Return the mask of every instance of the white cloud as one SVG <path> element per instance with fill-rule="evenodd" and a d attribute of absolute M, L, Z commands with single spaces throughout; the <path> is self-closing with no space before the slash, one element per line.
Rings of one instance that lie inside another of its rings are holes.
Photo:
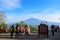
<path fill-rule="evenodd" d="M 41 20 L 44 20 L 50 22 L 60 22 L 60 10 L 52 9 L 47 9 L 43 11 L 38 13 L 34 13 L 24 14 L 16 14 L 12 15 L 12 13 L 10 16 L 10 14 L 6 16 L 8 17 L 7 20 L 8 18 L 7 22 L 18 22 L 22 20 L 26 20 L 33 17 L 34 18 Z"/>
<path fill-rule="evenodd" d="M 43 15 L 44 14 L 39 15 L 41 14 L 36 14 L 36 17 L 34 14 L 34 18 L 37 18 L 38 19 L 47 21 L 52 22 L 60 22 L 59 17 L 60 19 L 60 14 L 51 14 L 47 15 L 49 14 Z"/>
<path fill-rule="evenodd" d="M 60 22 L 60 18 L 59 20 L 60 16 L 60 10 L 52 9 L 48 9 L 46 10 L 45 10 L 41 12 L 36 14 L 32 14 L 33 17 L 38 19 L 47 21 L 52 22 Z"/>
<path fill-rule="evenodd" d="M 27 14 L 12 14 L 14 15 L 10 14 L 6 14 L 7 18 L 6 21 L 7 19 L 6 23 L 13 23 L 23 21 L 32 17 L 31 15 Z"/>
<path fill-rule="evenodd" d="M 6 8 L 10 9 L 17 8 L 21 8 L 21 0 L 0 0 L 0 3 L 1 7 L 0 8 L 3 8 L 1 9 Z"/>

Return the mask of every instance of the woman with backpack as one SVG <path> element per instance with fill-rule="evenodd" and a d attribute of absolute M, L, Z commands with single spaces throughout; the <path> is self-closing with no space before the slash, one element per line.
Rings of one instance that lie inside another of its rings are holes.
<path fill-rule="evenodd" d="M 28 26 L 26 24 L 24 29 L 25 35 L 29 35 L 28 28 Z"/>

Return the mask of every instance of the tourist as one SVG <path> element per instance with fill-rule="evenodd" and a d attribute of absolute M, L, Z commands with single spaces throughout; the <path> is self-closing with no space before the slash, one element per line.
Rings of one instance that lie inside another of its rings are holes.
<path fill-rule="evenodd" d="M 18 38 L 21 37 L 21 32 L 22 34 L 21 28 L 20 24 L 19 26 L 18 24 Z"/>
<path fill-rule="evenodd" d="M 56 26 L 52 25 L 51 26 L 51 30 L 53 37 L 54 35 L 54 27 Z"/>
<path fill-rule="evenodd" d="M 25 35 L 29 35 L 28 28 L 28 26 L 26 24 L 24 29 Z"/>
<path fill-rule="evenodd" d="M 20 35 L 21 37 L 21 26 L 20 25 L 16 25 L 16 32 L 15 37 L 18 38 L 19 38 Z"/>
<path fill-rule="evenodd" d="M 14 29 L 14 25 L 12 25 L 11 28 L 11 39 L 13 37 Z"/>
<path fill-rule="evenodd" d="M 59 33 L 59 26 L 57 26 L 57 29 Z"/>
<path fill-rule="evenodd" d="M 6 26 L 5 31 L 7 34 L 8 32 L 8 30 Z"/>
<path fill-rule="evenodd" d="M 28 24 L 28 32 L 30 35 L 30 26 Z"/>

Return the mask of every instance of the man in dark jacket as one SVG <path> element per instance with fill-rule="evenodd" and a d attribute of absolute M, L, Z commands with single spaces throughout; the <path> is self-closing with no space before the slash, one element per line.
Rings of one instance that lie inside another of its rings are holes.
<path fill-rule="evenodd" d="M 53 37 L 54 35 L 54 25 L 51 25 L 51 30 Z"/>
<path fill-rule="evenodd" d="M 12 29 L 11 32 L 11 39 L 13 37 L 14 29 L 14 25 L 12 25 L 11 28 Z"/>

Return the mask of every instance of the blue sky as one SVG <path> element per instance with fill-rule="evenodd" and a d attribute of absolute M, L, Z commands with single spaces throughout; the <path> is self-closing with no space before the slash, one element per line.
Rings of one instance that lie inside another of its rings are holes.
<path fill-rule="evenodd" d="M 47 21 L 52 22 L 60 22 L 59 17 L 60 19 L 60 0 L 0 0 L 0 10 L 4 11 L 7 17 L 6 19 L 8 20 L 5 22 L 9 23 L 14 22 L 18 22 L 22 20 L 26 20 L 33 17 L 34 18 Z"/>

